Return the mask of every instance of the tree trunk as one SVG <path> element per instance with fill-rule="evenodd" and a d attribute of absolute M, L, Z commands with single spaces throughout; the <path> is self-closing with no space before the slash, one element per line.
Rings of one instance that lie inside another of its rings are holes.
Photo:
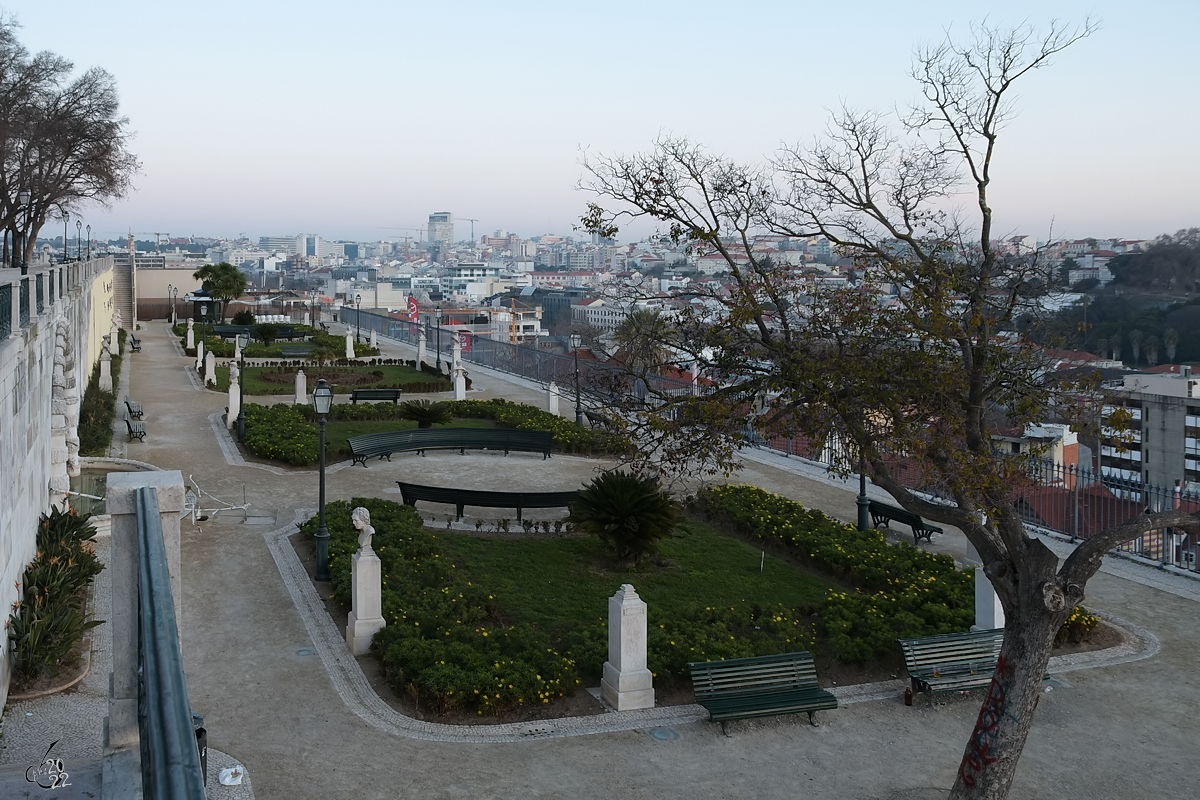
<path fill-rule="evenodd" d="M 987 691 L 974 729 L 968 741 L 950 797 L 954 799 L 993 800 L 1007 797 L 1043 688 L 1043 678 L 1061 615 L 1050 612 L 1040 598 L 1023 598 L 1022 608 L 1010 615 L 1006 609 L 1005 637 L 995 674 Z"/>

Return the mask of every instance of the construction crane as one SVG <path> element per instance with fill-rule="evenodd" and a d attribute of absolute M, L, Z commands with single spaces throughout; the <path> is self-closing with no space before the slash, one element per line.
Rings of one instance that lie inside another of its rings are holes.
<path fill-rule="evenodd" d="M 475 243 L 474 230 L 474 223 L 481 220 L 470 218 L 458 217 L 458 219 L 471 222 L 471 237 L 472 245 L 476 244 Z"/>
<path fill-rule="evenodd" d="M 151 235 L 155 236 L 156 252 L 161 252 L 161 237 L 169 237 L 169 232 L 131 232 L 131 235 Z"/>

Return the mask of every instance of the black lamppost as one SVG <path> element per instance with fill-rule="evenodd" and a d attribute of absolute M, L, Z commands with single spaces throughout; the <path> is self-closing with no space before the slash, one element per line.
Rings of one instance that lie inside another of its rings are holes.
<path fill-rule="evenodd" d="M 443 315 L 443 311 L 440 306 L 435 309 L 435 322 L 437 327 L 436 334 L 436 348 L 437 352 L 436 356 L 437 372 L 440 377 L 441 373 L 441 363 L 440 350 L 441 330 Z"/>
<path fill-rule="evenodd" d="M 62 211 L 62 217 L 64 224 L 64 230 L 62 242 L 62 250 L 61 263 L 65 263 L 69 261 L 68 252 L 68 230 L 69 212 L 64 209 Z"/>
<path fill-rule="evenodd" d="M 77 261 L 82 261 L 82 221 L 77 219 L 76 226 L 77 224 Z"/>
<path fill-rule="evenodd" d="M 88 238 L 87 247 L 87 255 L 89 262 L 91 258 L 91 237 L 90 233 L 91 231 L 91 227 L 89 223 L 86 228 Z"/>
<path fill-rule="evenodd" d="M 245 361 L 245 350 L 249 343 L 249 335 L 245 333 L 239 333 L 236 337 L 239 350 L 240 360 L 239 368 L 240 372 L 239 391 L 239 413 L 237 418 L 238 436 L 238 442 L 244 442 L 245 415 L 244 408 L 244 384 L 246 380 Z"/>
<path fill-rule="evenodd" d="M 575 401 L 575 409 L 576 423 L 582 427 L 584 419 L 581 403 L 579 359 L 578 351 L 582 341 L 581 335 L 576 331 L 569 335 L 571 347 L 574 352 L 574 379 Z"/>
<path fill-rule="evenodd" d="M 315 536 L 315 546 L 316 558 L 315 579 L 319 581 L 329 581 L 329 535 L 325 520 L 325 431 L 326 419 L 332 405 L 333 394 L 325 379 L 320 379 L 313 392 L 313 407 L 318 416 L 319 436 L 319 507 L 318 527 Z"/>
<path fill-rule="evenodd" d="M 174 326 L 177 322 L 176 313 L 176 298 L 178 294 L 178 288 L 168 283 L 168 294 L 170 301 L 170 324 Z"/>
<path fill-rule="evenodd" d="M 200 309 L 202 321 L 201 330 L 201 338 L 207 340 L 207 317 L 208 307 L 206 302 L 201 301 L 200 305 Z"/>
<path fill-rule="evenodd" d="M 871 527 L 871 523 L 869 509 L 870 501 L 867 495 L 866 487 L 865 464 L 865 459 L 860 455 L 859 470 L 859 493 L 856 500 L 857 508 L 857 528 L 861 531 L 867 530 Z"/>
<path fill-rule="evenodd" d="M 361 322 L 360 310 L 361 304 L 361 294 L 355 294 L 356 318 L 356 331 L 355 340 L 356 344 L 360 342 Z"/>
<path fill-rule="evenodd" d="M 16 266 L 20 268 L 20 274 L 24 275 L 28 273 L 28 265 L 24 258 L 25 244 L 24 229 L 27 225 L 19 223 L 13 237 L 13 253 Z M 24 223 L 28 222 L 31 193 L 29 189 L 19 189 L 18 196 L 17 213 L 24 215 Z"/>

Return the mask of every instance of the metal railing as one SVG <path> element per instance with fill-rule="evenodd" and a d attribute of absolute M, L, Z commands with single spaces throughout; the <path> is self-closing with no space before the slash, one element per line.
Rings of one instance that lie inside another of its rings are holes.
<path fill-rule="evenodd" d="M 34 276 L 36 309 L 37 314 L 43 313 L 45 309 L 44 275 L 40 273 Z"/>
<path fill-rule="evenodd" d="M 19 283 L 19 302 L 18 325 L 23 328 L 29 324 L 30 316 L 30 303 L 29 278 L 22 278 Z"/>
<path fill-rule="evenodd" d="M 0 339 L 6 338 L 13 330 L 12 324 L 13 320 L 12 313 L 12 288 L 10 283 L 0 284 Z"/>
<path fill-rule="evenodd" d="M 138 548 L 138 592 L 139 624 L 138 646 L 139 684 L 138 712 L 144 797 L 166 800 L 203 800 L 205 795 L 203 774 L 187 692 L 157 495 L 153 486 L 136 489 Z"/>

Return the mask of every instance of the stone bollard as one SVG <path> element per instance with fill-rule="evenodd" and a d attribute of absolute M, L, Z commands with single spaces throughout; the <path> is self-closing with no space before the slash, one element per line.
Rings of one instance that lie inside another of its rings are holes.
<path fill-rule="evenodd" d="M 304 371 L 300 368 L 295 377 L 295 396 L 294 400 L 296 405 L 308 405 L 306 378 Z"/>
<path fill-rule="evenodd" d="M 241 337 L 239 336 L 234 336 L 235 346 L 235 352 L 233 356 L 233 361 L 241 361 L 241 343 L 240 345 Z"/>
<path fill-rule="evenodd" d="M 202 338 L 201 340 L 197 342 L 196 349 L 196 360 L 195 367 L 198 372 L 202 370 L 204 365 L 205 344 Z"/>
<path fill-rule="evenodd" d="M 368 653 L 374 635 L 386 625 L 381 609 L 381 561 L 370 546 L 374 530 L 370 523 L 369 511 L 361 506 L 352 510 L 352 521 L 359 533 L 360 548 L 352 558 L 352 610 L 348 617 L 346 636 L 347 645 L 355 656 Z"/>
<path fill-rule="evenodd" d="M 354 343 L 353 335 L 350 330 L 347 330 L 345 336 L 345 357 L 352 360 L 355 356 Z"/>
<path fill-rule="evenodd" d="M 212 351 L 208 351 L 205 355 L 204 365 L 205 369 L 204 379 L 206 387 L 209 385 L 216 386 L 215 365 L 215 356 Z"/>
<path fill-rule="evenodd" d="M 557 415 L 559 411 L 560 390 L 556 383 L 552 382 L 547 385 L 547 411 L 552 414 Z"/>
<path fill-rule="evenodd" d="M 232 430 L 240 413 L 241 393 L 240 384 L 240 376 L 236 362 L 231 362 L 230 367 L 230 383 L 228 391 L 228 410 L 226 416 L 226 425 L 227 429 Z"/>
<path fill-rule="evenodd" d="M 195 335 L 193 327 L 194 321 L 190 317 L 187 321 L 186 340 L 186 349 L 194 349 L 196 345 L 195 340 Z"/>
<path fill-rule="evenodd" d="M 369 346 L 372 348 L 377 348 L 377 335 L 375 330 L 371 330 L 370 333 Z"/>
<path fill-rule="evenodd" d="M 106 346 L 101 352 L 100 359 L 99 389 L 103 392 L 113 393 L 113 387 L 111 373 L 111 355 Z"/>
<path fill-rule="evenodd" d="M 452 337 L 452 371 L 454 391 L 456 400 L 462 400 L 466 399 L 466 387 L 465 380 L 466 372 L 463 366 L 461 356 L 461 337 L 459 333 L 455 332 Z"/>
<path fill-rule="evenodd" d="M 609 638 L 608 661 L 603 665 L 602 699 L 617 712 L 655 707 L 651 673 L 647 668 L 647 607 L 637 594 L 632 585 L 625 584 L 609 599 Z"/>
<path fill-rule="evenodd" d="M 417 344 L 417 356 L 416 367 L 418 372 L 426 362 L 426 342 L 424 332 L 423 330 L 419 332 L 419 336 Z"/>
<path fill-rule="evenodd" d="M 1005 619 L 1003 608 L 993 586 L 984 571 L 980 556 L 974 546 L 968 542 L 967 552 L 963 560 L 964 567 L 974 567 L 975 609 L 975 623 L 971 630 L 987 630 L 1004 627 Z"/>

